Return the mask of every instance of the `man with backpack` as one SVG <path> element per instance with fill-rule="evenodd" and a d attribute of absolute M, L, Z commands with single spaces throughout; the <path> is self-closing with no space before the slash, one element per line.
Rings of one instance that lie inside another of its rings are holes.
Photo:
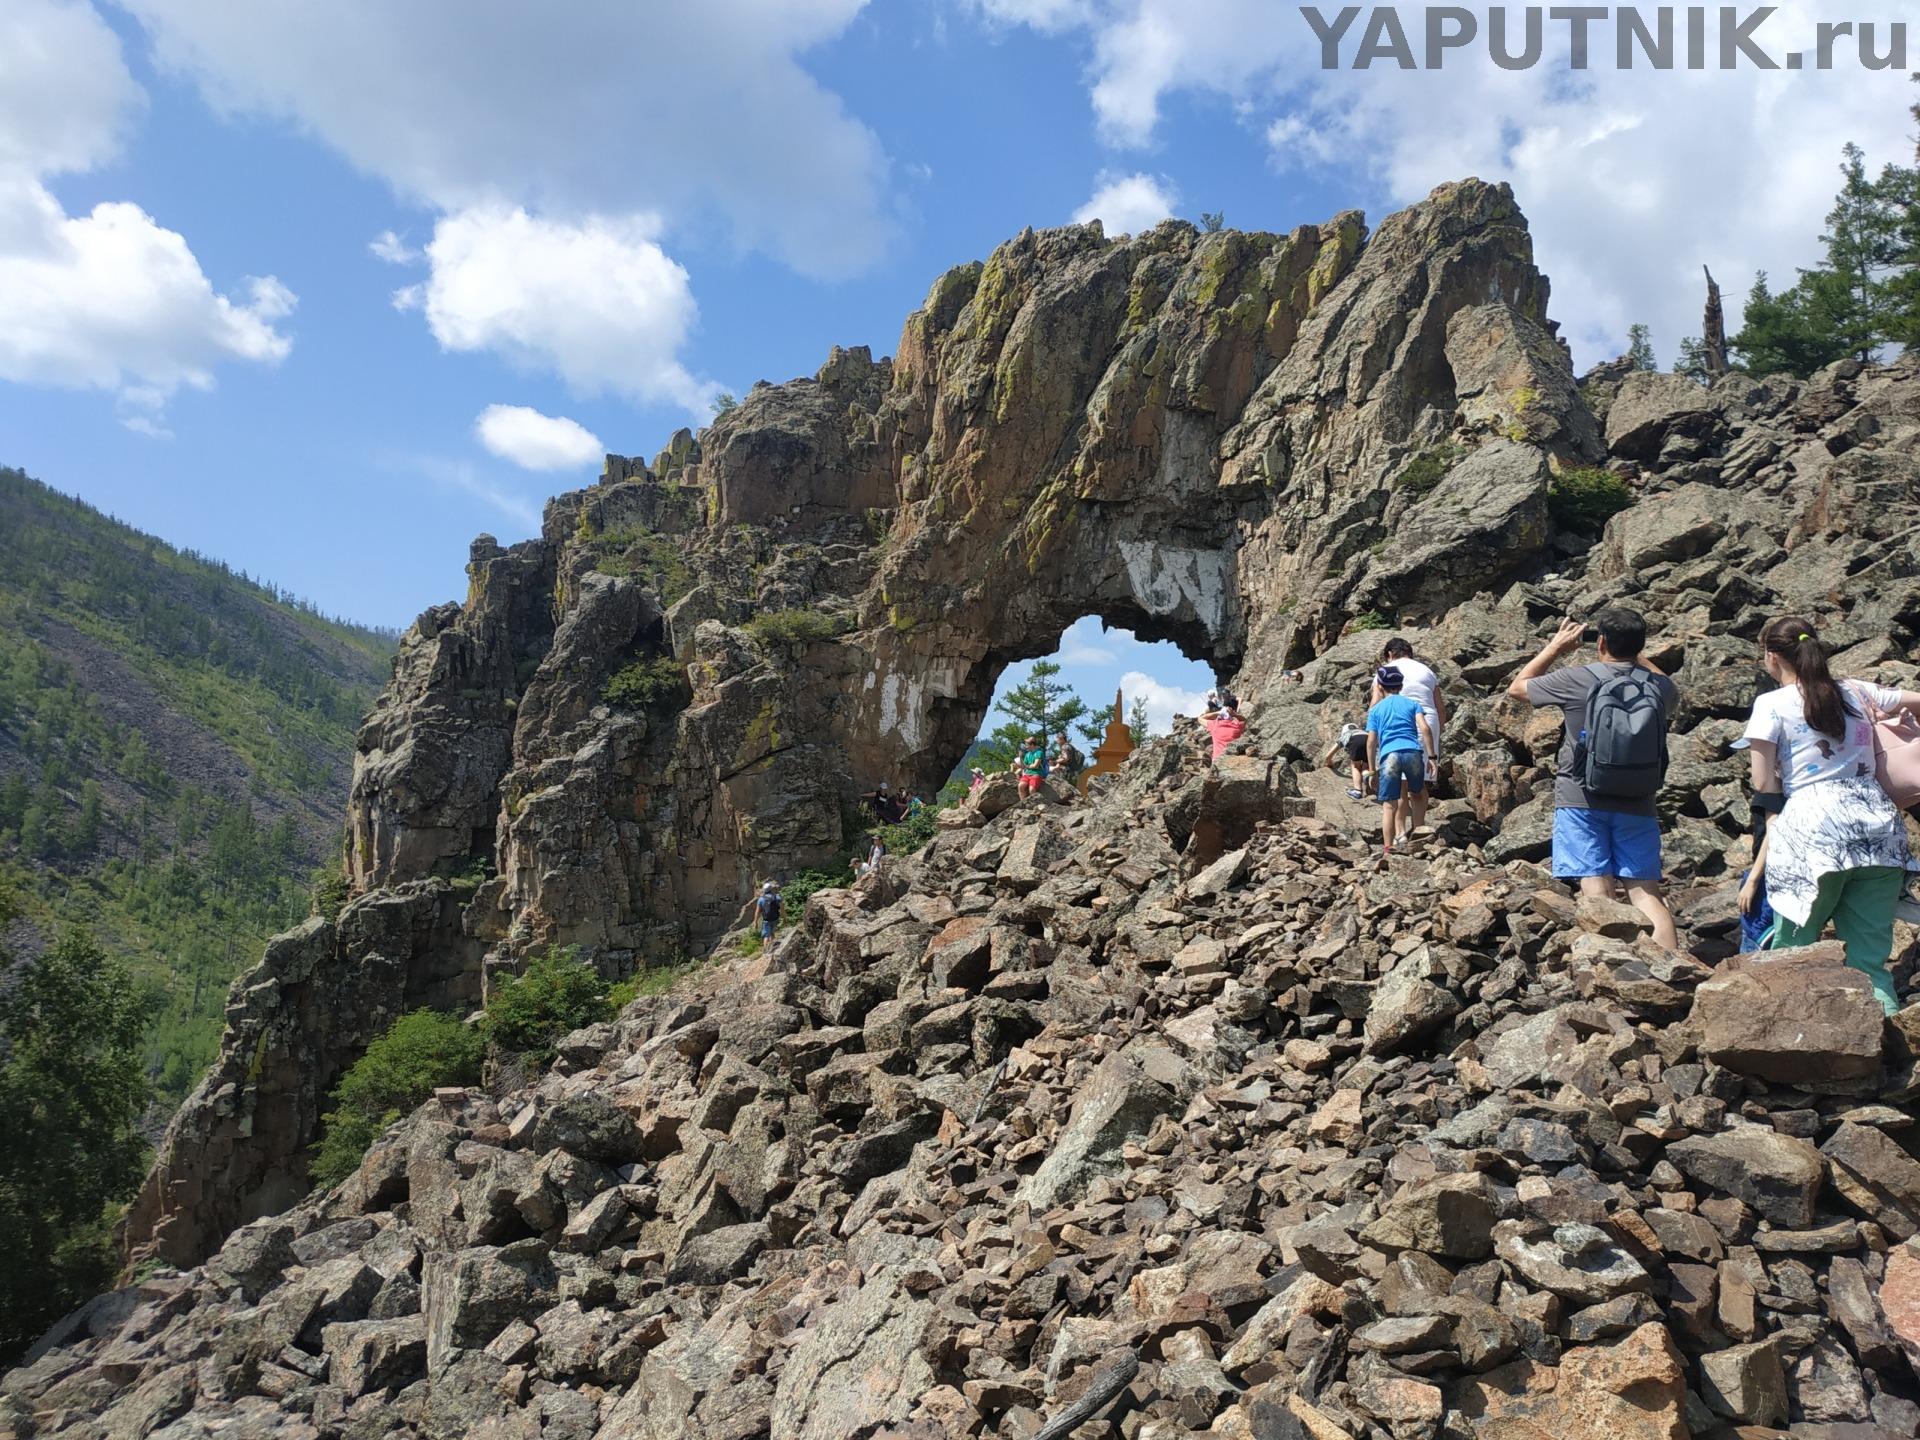
<path fill-rule="evenodd" d="M 759 934 L 764 944 L 772 940 L 780 924 L 783 905 L 782 897 L 777 882 L 769 880 L 763 884 L 761 893 L 755 903 Z"/>
<path fill-rule="evenodd" d="M 1562 710 L 1565 729 L 1555 766 L 1552 867 L 1555 877 L 1578 881 L 1581 893 L 1612 897 L 1616 882 L 1625 888 L 1628 900 L 1652 922 L 1655 941 L 1669 949 L 1678 949 L 1677 928 L 1662 895 L 1661 841 L 1655 801 L 1666 770 L 1668 726 L 1680 696 L 1676 685 L 1642 656 L 1647 631 L 1643 615 L 1623 607 L 1608 607 L 1594 617 L 1598 662 L 1553 668 L 1581 646 L 1586 627 L 1569 618 L 1508 686 L 1507 694 L 1539 708 L 1554 706 Z"/>

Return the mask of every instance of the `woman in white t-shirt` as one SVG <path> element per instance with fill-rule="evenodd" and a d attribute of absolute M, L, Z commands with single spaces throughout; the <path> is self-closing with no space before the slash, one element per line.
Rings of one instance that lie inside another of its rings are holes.
<path fill-rule="evenodd" d="M 1755 871 L 1764 870 L 1767 896 L 1779 918 L 1775 944 L 1783 948 L 1815 943 L 1830 919 L 1846 948 L 1848 964 L 1866 974 L 1888 1014 L 1898 1009 L 1898 996 L 1887 969 L 1895 910 L 1913 862 L 1903 820 L 1876 780 L 1871 711 L 1920 710 L 1920 694 L 1834 678 L 1810 620 L 1784 615 L 1761 631 L 1762 663 L 1781 688 L 1757 696 L 1746 729 L 1756 794 L 1784 793 L 1785 805 L 1769 828 Z"/>

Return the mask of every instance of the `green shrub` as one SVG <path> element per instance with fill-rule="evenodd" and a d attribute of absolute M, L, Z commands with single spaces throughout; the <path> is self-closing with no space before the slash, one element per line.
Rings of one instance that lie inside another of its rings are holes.
<path fill-rule="evenodd" d="M 1378 611 L 1368 611 L 1354 617 L 1348 628 L 1353 631 L 1368 631 L 1392 629 L 1392 622 Z"/>
<path fill-rule="evenodd" d="M 764 613 L 751 618 L 742 628 L 756 644 L 769 648 L 777 646 L 792 648 L 804 644 L 833 639 L 845 632 L 847 625 L 842 617 L 826 615 L 812 609 L 788 609 Z"/>
<path fill-rule="evenodd" d="M 676 710 L 683 708 L 689 696 L 685 669 L 671 658 L 663 656 L 633 661 L 608 678 L 602 690 L 602 700 L 614 707 L 633 711 Z"/>
<path fill-rule="evenodd" d="M 480 1031 L 487 1042 L 503 1053 L 527 1056 L 541 1064 L 551 1059 L 555 1042 L 569 1032 L 612 1017 L 614 1011 L 609 998 L 611 983 L 577 958 L 575 947 L 553 947 L 531 958 L 523 974 L 505 979 L 487 1001 Z"/>
<path fill-rule="evenodd" d="M 1624 479 L 1602 468 L 1571 467 L 1563 470 L 1549 482 L 1547 502 L 1550 515 L 1557 528 L 1586 532 L 1599 531 L 1611 516 L 1634 505 L 1636 497 Z"/>
<path fill-rule="evenodd" d="M 400 1018 L 350 1067 L 331 1093 L 334 1108 L 324 1116 L 325 1129 L 309 1171 L 314 1181 L 328 1187 L 351 1175 L 370 1146 L 390 1124 L 431 1097 L 436 1087 L 474 1083 L 479 1078 L 483 1047 L 482 1037 L 454 1016 L 422 1008 Z"/>
<path fill-rule="evenodd" d="M 782 887 L 782 923 L 797 923 L 807 902 L 812 895 L 823 889 L 844 887 L 851 884 L 853 879 L 850 867 L 834 871 L 811 869 L 799 872 Z"/>
<path fill-rule="evenodd" d="M 315 869 L 312 876 L 311 901 L 312 913 L 330 921 L 336 920 L 350 896 L 351 890 L 342 862 L 338 859 Z"/>
<path fill-rule="evenodd" d="M 1423 451 L 1405 466 L 1394 483 L 1394 488 L 1406 491 L 1415 495 L 1423 495 L 1433 490 L 1457 462 L 1468 453 L 1467 447 L 1449 442 Z"/>
<path fill-rule="evenodd" d="M 893 825 L 879 825 L 877 829 L 889 855 L 900 856 L 911 854 L 924 847 L 937 833 L 936 810 L 929 806 Z"/>

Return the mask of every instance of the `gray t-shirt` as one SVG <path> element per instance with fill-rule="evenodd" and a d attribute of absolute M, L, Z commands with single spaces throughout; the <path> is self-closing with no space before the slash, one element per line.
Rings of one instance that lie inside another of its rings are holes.
<path fill-rule="evenodd" d="M 1585 724 L 1587 700 L 1602 678 L 1638 670 L 1649 677 L 1660 700 L 1662 725 L 1669 726 L 1680 694 L 1670 679 L 1635 665 L 1615 662 L 1566 667 L 1527 681 L 1528 698 L 1535 707 L 1558 706 L 1564 714 L 1564 731 L 1555 766 L 1554 801 L 1556 808 L 1585 809 L 1651 816 L 1657 814 L 1655 797 L 1636 799 L 1589 794 L 1579 778 L 1579 734 Z"/>

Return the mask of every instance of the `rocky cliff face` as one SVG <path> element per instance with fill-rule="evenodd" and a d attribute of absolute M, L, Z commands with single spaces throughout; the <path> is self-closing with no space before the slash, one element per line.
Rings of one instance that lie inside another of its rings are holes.
<path fill-rule="evenodd" d="M 1448 836 L 1494 863 L 1544 854 L 1543 727 L 1485 699 L 1525 657 L 1541 621 L 1564 608 L 1627 595 L 1651 613 L 1690 699 L 1669 796 L 1679 874 L 1710 881 L 1724 873 L 1745 806 L 1725 741 L 1750 689 L 1752 628 L 1769 607 L 1791 601 L 1834 615 L 1855 669 L 1895 658 L 1920 621 L 1913 543 L 1917 382 L 1912 368 L 1834 370 L 1812 382 L 1727 380 L 1710 392 L 1661 376 L 1628 377 L 1595 418 L 1553 337 L 1524 225 L 1506 188 L 1465 181 L 1367 232 L 1355 214 L 1281 236 L 1202 234 L 1177 222 L 1119 243 L 1088 227 L 1025 235 L 937 282 L 890 362 L 837 351 L 814 379 L 757 388 L 698 438 L 682 434 L 649 465 L 613 457 L 600 485 L 550 502 L 541 538 L 509 549 L 476 541 L 467 603 L 429 611 L 404 639 L 389 690 L 361 732 L 347 851 L 359 892 L 337 921 L 287 937 L 236 990 L 221 1064 L 175 1122 L 128 1226 L 133 1253 L 196 1264 L 239 1222 L 281 1209 L 297 1191 L 325 1090 L 399 1007 L 475 1000 L 488 973 L 547 943 L 577 944 L 610 968 L 700 949 L 730 923 L 752 881 L 844 854 L 846 801 L 874 775 L 937 784 L 973 736 L 1003 665 L 1047 650 L 1084 613 L 1179 642 L 1257 703 L 1257 743 L 1272 774 L 1225 797 L 1172 799 L 1166 831 L 1190 865 L 1244 842 L 1318 780 L 1294 773 L 1347 713 L 1377 636 L 1348 626 L 1370 612 L 1406 623 L 1464 701 L 1448 738 L 1461 800 L 1440 813 Z M 1610 458 L 1639 501 L 1596 536 L 1555 522 L 1548 491 L 1557 473 Z M 1023 1020 L 979 1043 L 989 1063 Z M 1279 677 L 1312 658 L 1303 685 Z"/>

